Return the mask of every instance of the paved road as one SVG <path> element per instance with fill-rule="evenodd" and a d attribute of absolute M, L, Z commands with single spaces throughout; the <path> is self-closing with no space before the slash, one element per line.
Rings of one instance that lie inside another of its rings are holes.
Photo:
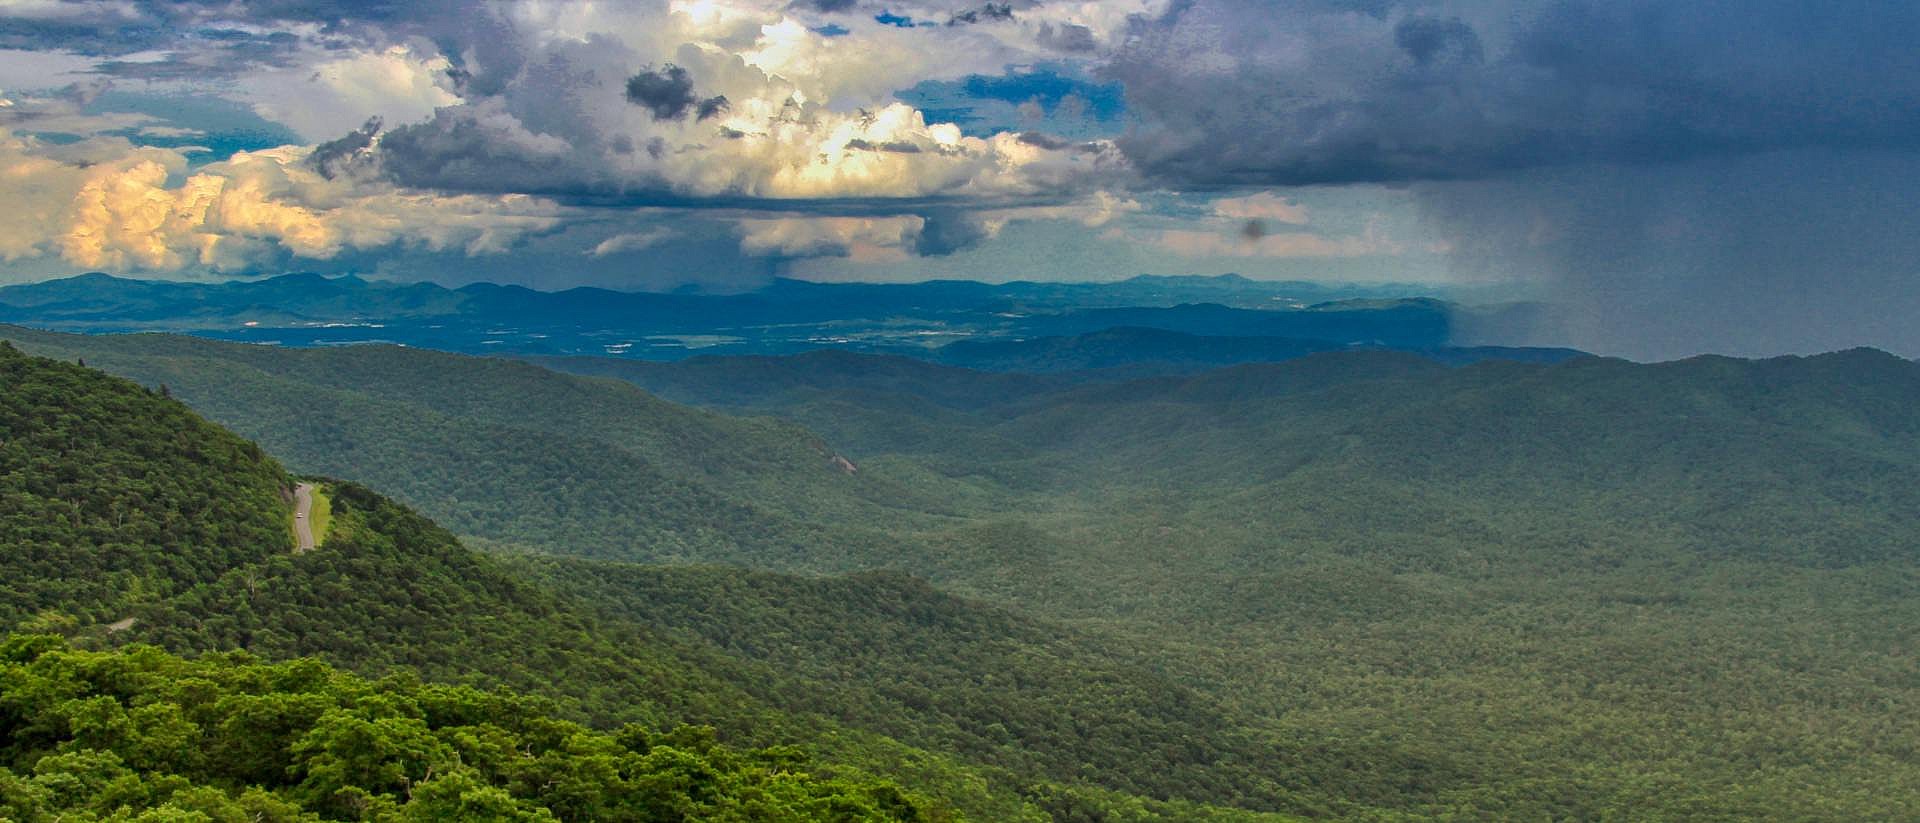
<path fill-rule="evenodd" d="M 294 528 L 297 540 L 296 554 L 312 550 L 316 546 L 312 531 L 311 516 L 313 485 L 306 483 L 298 483 L 295 489 L 295 517 Z"/>

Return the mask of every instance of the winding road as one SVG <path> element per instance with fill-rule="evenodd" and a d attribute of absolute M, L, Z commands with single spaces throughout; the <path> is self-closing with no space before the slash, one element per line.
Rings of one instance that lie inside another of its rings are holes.
<path fill-rule="evenodd" d="M 296 554 L 312 550 L 315 546 L 311 521 L 311 513 L 313 498 L 313 485 L 308 483 L 298 483 L 294 489 L 295 502 L 294 527 L 297 543 L 295 550 Z"/>

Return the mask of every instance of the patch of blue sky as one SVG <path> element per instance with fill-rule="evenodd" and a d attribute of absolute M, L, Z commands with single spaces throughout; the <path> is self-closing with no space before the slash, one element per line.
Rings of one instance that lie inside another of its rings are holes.
<path fill-rule="evenodd" d="M 1060 64 L 1041 64 L 1027 70 L 997 76 L 971 75 L 960 81 L 964 93 L 974 98 L 998 100 L 1016 104 L 1033 101 L 1048 109 L 1056 108 L 1069 98 L 1078 98 L 1090 118 L 1101 120 L 1117 119 L 1125 111 L 1124 94 L 1121 84 L 1101 84 L 1084 77 L 1070 67 Z"/>
<path fill-rule="evenodd" d="M 922 110 L 930 122 L 952 122 L 971 136 L 984 136 L 1003 131 L 1039 131 L 1067 139 L 1093 139 L 1116 136 L 1130 122 L 1120 85 L 1096 82 L 1072 67 L 1062 64 L 1044 64 L 999 75 L 973 75 L 955 80 L 923 82 L 895 93 L 895 97 Z"/>
<path fill-rule="evenodd" d="M 205 147 L 209 151 L 192 154 L 190 162 L 195 165 L 224 159 L 239 151 L 250 151 L 306 142 L 288 128 L 263 118 L 244 104 L 205 95 L 162 95 L 109 90 L 87 105 L 88 113 L 136 113 L 154 118 L 156 122 L 147 126 L 128 130 L 125 136 L 137 144 L 174 148 L 189 146 Z"/>

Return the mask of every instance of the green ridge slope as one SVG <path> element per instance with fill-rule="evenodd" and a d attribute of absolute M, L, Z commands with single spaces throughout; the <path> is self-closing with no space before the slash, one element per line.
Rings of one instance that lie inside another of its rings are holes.
<path fill-rule="evenodd" d="M 129 605 L 211 580 L 233 567 L 291 549 L 289 486 L 282 471 L 258 447 L 202 420 L 183 404 L 85 367 L 31 358 L 0 341 L 0 566 L 8 571 L 0 583 L 0 624 L 11 624 L 38 612 L 51 628 L 67 620 L 118 620 Z"/>
<path fill-rule="evenodd" d="M 864 710 L 864 694 L 832 694 L 827 671 L 785 677 L 779 661 L 605 607 L 612 597 L 566 594 L 517 568 L 466 550 L 447 531 L 354 483 L 327 481 L 335 522 L 317 551 L 292 555 L 285 533 L 285 475 L 256 449 L 198 420 L 158 394 L 78 367 L 7 352 L 18 386 L 58 385 L 36 408 L 55 411 L 39 442 L 70 442 L 70 422 L 93 419 L 63 412 L 123 397 L 125 406 L 79 430 L 110 444 L 168 419 L 148 406 L 173 410 L 193 423 L 177 436 L 158 435 L 154 464 L 206 469 L 198 460 L 212 450 L 199 439 L 232 445 L 271 499 L 250 517 L 261 540 L 234 537 L 220 565 L 122 603 L 132 624 L 105 625 L 123 611 L 90 617 L 58 591 L 48 597 L 78 619 L 55 623 L 86 647 L 148 642 L 183 653 L 241 649 L 272 660 L 324 660 L 360 673 L 518 689 L 546 697 L 543 712 L 605 729 L 636 722 L 656 730 L 693 722 L 715 727 L 723 740 L 753 746 L 801 743 L 821 759 L 808 772 L 866 787 L 879 774 L 915 787 L 891 796 L 936 819 L 1038 820 L 1059 809 L 1137 819 L 1278 819 L 1181 799 L 1192 794 L 1223 801 L 1196 785 L 1144 786 L 1156 799 L 1129 796 L 1111 771 L 1031 773 L 1017 767 L 1033 761 L 944 748 L 931 712 L 902 719 Z M 171 765 L 139 761 L 118 753 L 130 776 L 104 758 L 88 767 L 139 792 L 156 808 L 207 782 L 239 803 L 248 784 L 279 792 L 273 781 L 234 782 L 210 773 L 177 774 Z M 103 534 L 75 531 L 46 544 L 69 576 L 89 578 Z M 104 495 L 141 471 L 87 476 L 59 492 Z M 898 587 L 875 580 L 863 626 L 882 626 Z M 730 609 L 742 633 L 765 631 L 772 623 L 751 600 Z M 17 774 L 61 774 L 65 766 L 38 767 L 46 751 L 17 752 Z M 855 618 L 858 611 L 811 615 L 806 633 L 825 631 L 825 621 Z M 293 802 L 324 807 L 338 798 L 293 792 Z M 147 698 L 115 693 L 113 698 L 129 713 Z M 162 543 L 130 542 L 126 552 L 151 555 Z M 894 627 L 886 644 L 904 654 L 906 634 Z M 1248 797 L 1252 805 L 1274 808 L 1282 799 L 1271 794 Z M 41 466 L 60 459 L 35 447 L 26 451 Z M 55 741 L 46 745 L 71 753 L 87 746 Z M 977 608 L 953 601 L 946 608 L 958 616 Z M 894 741 L 895 734 L 937 747 L 920 748 Z M 37 797 L 36 776 L 18 790 Z M 50 506 L 28 488 L 24 499 Z M 1228 728 L 1219 718 L 1207 732 Z M 188 671 L 161 661 L 164 671 Z"/>

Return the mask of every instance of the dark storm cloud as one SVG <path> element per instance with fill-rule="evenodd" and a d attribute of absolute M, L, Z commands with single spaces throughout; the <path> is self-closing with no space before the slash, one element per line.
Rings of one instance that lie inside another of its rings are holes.
<path fill-rule="evenodd" d="M 729 108 L 730 103 L 725 95 L 707 98 L 699 102 L 695 109 L 695 119 L 700 122 L 723 113 Z"/>
<path fill-rule="evenodd" d="M 684 68 L 669 63 L 660 69 L 645 69 L 627 80 L 625 93 L 628 101 L 648 109 L 657 120 L 678 120 L 692 113 L 696 120 L 704 120 L 725 112 L 730 104 L 725 96 L 715 96 L 702 99 L 695 94 L 692 77 Z"/>
<path fill-rule="evenodd" d="M 1014 12 L 1011 4 L 1001 3 L 988 3 L 978 8 L 961 11 L 950 16 L 947 22 L 948 26 L 977 24 L 983 22 L 1006 21 L 1014 19 Z"/>
<path fill-rule="evenodd" d="M 844 13 L 852 10 L 858 5 L 858 0 L 800 0 L 792 5 L 796 8 L 804 8 L 826 13 Z"/>
<path fill-rule="evenodd" d="M 104 60 L 97 70 L 104 75 L 139 79 L 194 79 L 230 76 L 256 66 L 289 66 L 302 42 L 322 47 L 385 45 L 413 35 L 454 25 L 450 22 L 480 15 L 459 9 L 458 0 L 426 0 L 422 2 L 231 2 L 227 0 L 133 0 L 112 3 L 70 2 L 52 6 L 0 7 L 0 49 L 55 50 L 108 59 L 143 52 L 161 52 L 159 59 L 135 61 Z"/>
<path fill-rule="evenodd" d="M 173 35 L 156 27 L 122 26 L 109 19 L 40 19 L 12 16 L 0 11 L 0 48 L 18 50 L 36 50 L 57 49 L 90 56 L 112 56 L 128 54 L 154 48 L 172 39 Z"/>
<path fill-rule="evenodd" d="M 393 129 L 380 140 L 379 161 L 381 172 L 397 183 L 420 188 L 463 191 L 565 194 L 596 191 L 606 185 L 591 173 L 597 166 L 592 157 L 561 151 L 529 139 L 500 118 L 472 108 L 451 107 L 439 109 L 430 120 Z"/>
<path fill-rule="evenodd" d="M 1177 5 L 1161 19 L 1141 22 L 1108 71 L 1126 85 L 1128 106 L 1148 122 L 1122 143 L 1129 156 L 1151 175 L 1182 184 L 1295 184 L 1475 178 L 1562 163 L 1663 161 L 1799 147 L 1912 148 L 1920 144 L 1920 51 L 1911 48 L 1912 33 L 1920 30 L 1920 5 L 1875 3 L 1871 12 L 1784 0 L 1672 3 L 1661 0 L 1621 0 L 1617 2 L 1377 4 L 1358 15 L 1329 3 L 1303 9 L 1250 0 L 1196 0 Z"/>
<path fill-rule="evenodd" d="M 1040 132 L 1029 131 L 1019 133 L 1017 138 L 1020 143 L 1050 150 L 1056 150 L 1063 149 L 1071 145 L 1070 141 L 1063 140 Z"/>
<path fill-rule="evenodd" d="M 1422 67 L 1445 61 L 1457 61 L 1465 63 L 1479 63 L 1482 58 L 1482 46 L 1474 29 L 1458 18 L 1416 17 L 1407 17 L 1395 26 L 1394 33 L 1395 43 Z"/>
<path fill-rule="evenodd" d="M 628 101 L 648 109 L 658 120 L 678 120 L 696 105 L 691 75 L 683 68 L 669 63 L 664 68 L 643 70 L 627 80 L 625 93 Z"/>
<path fill-rule="evenodd" d="M 1920 87 L 1920 4 L 1884 3 L 1836 5 L 1771 0 L 1375 3 L 1280 7 L 1250 0 L 1189 0 L 1159 19 L 1139 22 L 1110 68 L 1143 124 L 1121 141 L 1138 168 L 1168 185 L 1192 187 L 1383 182 L 1406 186 L 1429 223 L 1447 239 L 1460 274 L 1530 282 L 1550 305 L 1523 327 L 1469 328 L 1467 332 L 1653 359 L 1710 351 L 1754 355 L 1872 345 L 1920 355 L 1920 238 Z"/>
<path fill-rule="evenodd" d="M 343 172 L 371 146 L 382 125 L 382 119 L 376 116 L 367 120 L 363 126 L 339 138 L 317 145 L 307 159 L 310 166 L 324 177 L 330 179 Z"/>
<path fill-rule="evenodd" d="M 947 256 L 978 244 L 992 236 L 989 228 L 977 217 L 960 211 L 938 210 L 924 214 L 924 225 L 915 242 L 914 254 L 925 257 Z"/>
<path fill-rule="evenodd" d="M 1419 185 L 1414 190 L 1427 217 L 1449 237 L 1463 272 L 1531 280 L 1550 308 L 1537 316 L 1495 316 L 1462 325 L 1470 339 L 1562 343 L 1598 352 L 1642 359 L 1666 359 L 1705 352 L 1750 356 L 1820 352 L 1865 345 L 1920 357 L 1920 219 L 1920 155 L 1901 152 L 1836 152 L 1822 149 L 1746 154 L 1680 164 L 1570 167 L 1537 170 L 1502 179 Z"/>

